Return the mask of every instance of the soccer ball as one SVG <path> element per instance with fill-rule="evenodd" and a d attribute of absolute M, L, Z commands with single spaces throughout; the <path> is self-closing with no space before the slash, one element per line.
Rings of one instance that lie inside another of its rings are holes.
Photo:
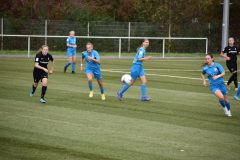
<path fill-rule="evenodd" d="M 132 77 L 128 74 L 124 74 L 121 78 L 121 82 L 128 84 L 130 84 L 132 79 Z"/>

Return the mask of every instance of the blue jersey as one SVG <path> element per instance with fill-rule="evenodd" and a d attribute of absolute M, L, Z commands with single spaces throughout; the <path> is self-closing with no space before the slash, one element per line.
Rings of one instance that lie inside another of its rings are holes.
<path fill-rule="evenodd" d="M 142 47 L 140 48 L 139 48 L 135 57 L 133 61 L 133 65 L 134 64 L 142 65 L 143 61 L 139 61 L 138 59 L 143 58 L 144 58 L 144 57 L 146 53 L 144 48 Z"/>
<path fill-rule="evenodd" d="M 93 51 L 91 53 L 87 53 L 89 52 L 87 51 L 82 52 L 82 59 L 84 59 L 86 63 L 86 69 L 95 69 L 100 68 L 100 64 L 93 61 L 89 61 L 88 59 L 88 55 L 89 56 L 97 60 L 101 60 L 100 59 L 99 53 L 95 50 L 91 50 Z"/>
<path fill-rule="evenodd" d="M 224 83 L 224 79 L 221 77 L 215 80 L 214 81 L 213 76 L 216 76 L 224 72 L 224 70 L 222 66 L 218 63 L 214 63 L 213 66 L 211 66 L 205 65 L 202 71 L 202 74 L 206 74 L 210 83 L 210 85 L 215 85 L 219 84 Z"/>
<path fill-rule="evenodd" d="M 76 45 L 76 37 L 68 37 L 66 41 L 66 43 L 72 45 Z M 77 49 L 74 47 L 68 47 L 68 49 L 73 50 Z"/>

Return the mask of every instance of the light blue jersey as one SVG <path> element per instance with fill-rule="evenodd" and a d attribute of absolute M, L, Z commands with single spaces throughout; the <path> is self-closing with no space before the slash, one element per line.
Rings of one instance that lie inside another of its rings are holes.
<path fill-rule="evenodd" d="M 215 80 L 214 81 L 213 76 L 216 76 L 224 72 L 224 70 L 222 66 L 218 63 L 214 63 L 213 66 L 211 66 L 205 65 L 202 71 L 202 74 L 206 74 L 210 83 L 210 85 L 215 85 L 224 83 L 224 79 L 221 77 Z"/>
<path fill-rule="evenodd" d="M 72 45 L 76 45 L 76 37 L 68 37 L 66 41 L 66 43 Z M 68 47 L 69 50 L 76 50 L 76 48 L 74 47 Z"/>
<path fill-rule="evenodd" d="M 144 48 L 142 47 L 140 48 L 139 48 L 135 57 L 133 61 L 133 65 L 134 64 L 142 65 L 143 63 L 143 61 L 139 61 L 138 59 L 143 58 L 144 58 L 144 57 L 146 53 Z"/>
<path fill-rule="evenodd" d="M 86 51 L 82 52 L 82 59 L 84 59 L 86 63 L 86 68 L 94 68 L 92 69 L 96 68 L 100 68 L 100 64 L 93 61 L 89 61 L 88 59 L 88 55 L 89 56 L 97 60 L 101 60 L 100 59 L 99 53 L 95 50 L 93 50 L 91 51 L 93 52 L 89 53 Z"/>

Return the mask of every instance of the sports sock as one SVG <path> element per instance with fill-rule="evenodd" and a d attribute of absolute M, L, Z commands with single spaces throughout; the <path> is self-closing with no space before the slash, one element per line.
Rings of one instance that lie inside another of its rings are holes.
<path fill-rule="evenodd" d="M 88 82 L 89 90 L 92 91 L 93 89 L 93 87 L 92 82 Z"/>
<path fill-rule="evenodd" d="M 221 99 L 220 101 L 219 99 L 219 102 L 224 109 L 226 105 L 225 100 Z"/>
<path fill-rule="evenodd" d="M 72 64 L 69 62 L 67 62 L 65 66 L 66 68 L 70 65 Z"/>
<path fill-rule="evenodd" d="M 73 62 L 72 65 L 72 71 L 75 71 L 76 67 L 76 62 Z"/>
<path fill-rule="evenodd" d="M 127 90 L 129 90 L 127 89 L 131 86 L 127 84 L 125 84 L 119 92 L 121 94 L 122 94 Z"/>
<path fill-rule="evenodd" d="M 146 85 L 143 85 L 142 83 L 141 87 L 141 91 L 142 97 L 145 97 L 146 95 Z"/>
<path fill-rule="evenodd" d="M 235 95 L 236 96 L 238 97 L 240 93 L 240 86 L 239 86 L 237 91 Z"/>
<path fill-rule="evenodd" d="M 44 98 L 45 95 L 47 90 L 47 86 L 42 86 L 42 89 L 41 98 Z"/>
<path fill-rule="evenodd" d="M 36 88 L 33 84 L 32 86 L 32 94 L 34 94 L 36 90 Z"/>
<path fill-rule="evenodd" d="M 104 87 L 100 87 L 100 90 L 101 94 L 104 94 Z"/>
<path fill-rule="evenodd" d="M 225 101 L 226 106 L 229 111 L 230 109 L 230 102 L 227 102 Z"/>

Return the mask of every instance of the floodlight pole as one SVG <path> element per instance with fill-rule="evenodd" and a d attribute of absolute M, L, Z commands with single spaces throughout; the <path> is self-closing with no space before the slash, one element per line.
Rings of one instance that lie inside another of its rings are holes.
<path fill-rule="evenodd" d="M 223 15 L 222 30 L 222 39 L 221 48 L 222 50 L 226 47 L 228 38 L 229 18 L 229 7 L 230 3 L 229 5 L 229 0 L 224 0 L 223 9 Z"/>

